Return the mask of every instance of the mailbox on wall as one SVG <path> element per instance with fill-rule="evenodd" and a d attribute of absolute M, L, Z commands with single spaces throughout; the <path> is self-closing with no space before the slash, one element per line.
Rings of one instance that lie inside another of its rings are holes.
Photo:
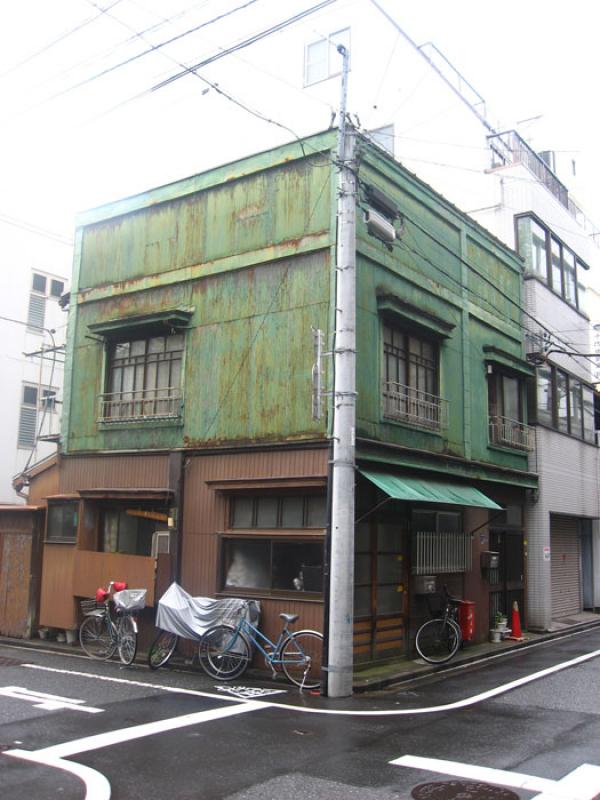
<path fill-rule="evenodd" d="M 482 551 L 480 555 L 480 562 L 482 571 L 485 571 L 499 568 L 500 554 L 494 551 Z"/>
<path fill-rule="evenodd" d="M 419 575 L 414 578 L 414 586 L 416 594 L 434 594 L 436 591 L 436 576 L 427 576 Z"/>

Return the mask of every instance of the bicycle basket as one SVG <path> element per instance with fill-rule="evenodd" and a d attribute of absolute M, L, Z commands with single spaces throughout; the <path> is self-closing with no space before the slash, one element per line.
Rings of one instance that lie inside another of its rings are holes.
<path fill-rule="evenodd" d="M 81 610 L 84 616 L 93 614 L 102 608 L 96 601 L 95 599 L 87 599 L 80 601 Z"/>
<path fill-rule="evenodd" d="M 112 595 L 116 607 L 122 611 L 134 611 L 143 609 L 145 607 L 146 589 L 126 589 Z"/>

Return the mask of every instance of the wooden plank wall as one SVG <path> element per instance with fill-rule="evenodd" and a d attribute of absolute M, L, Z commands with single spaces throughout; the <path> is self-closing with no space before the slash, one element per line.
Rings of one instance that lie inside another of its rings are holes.
<path fill-rule="evenodd" d="M 36 621 L 39 590 L 39 569 L 34 562 L 39 559 L 40 513 L 35 509 L 27 510 L 12 511 L 0 511 L 0 634 L 20 638 L 30 638 Z"/>
<path fill-rule="evenodd" d="M 308 485 L 316 478 L 326 482 L 328 448 L 315 448 L 290 451 L 267 451 L 230 455 L 192 456 L 188 461 L 185 474 L 182 567 L 181 580 L 183 587 L 193 595 L 214 597 L 218 589 L 218 533 L 226 528 L 227 498 L 223 490 L 214 487 L 215 483 L 230 481 L 274 481 L 289 479 L 306 480 Z M 323 631 L 323 601 L 305 601 L 285 598 L 285 600 L 261 599 L 262 613 L 261 627 L 270 636 L 278 635 L 281 625 L 278 612 L 298 613 L 301 617 L 296 626 Z"/>

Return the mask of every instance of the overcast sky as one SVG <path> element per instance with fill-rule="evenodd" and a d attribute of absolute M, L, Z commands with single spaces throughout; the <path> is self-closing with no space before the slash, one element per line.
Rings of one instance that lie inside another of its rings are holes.
<path fill-rule="evenodd" d="M 256 20 L 278 21 L 318 0 L 256 0 L 228 18 L 228 41 L 211 40 L 207 29 L 183 38 L 163 51 L 140 58 L 99 78 L 100 72 L 198 24 L 246 4 L 241 0 L 21 0 L 0 9 L 0 116 L 3 140 L 0 150 L 0 213 L 70 235 L 76 211 L 197 171 L 192 136 L 183 137 L 175 148 L 167 132 L 175 127 L 204 124 L 202 87 L 168 88 L 135 102 L 130 98 L 180 69 L 176 62 L 195 63 L 208 53 L 253 33 Z M 598 6 L 589 0 L 505 0 L 500 4 L 478 0 L 399 0 L 393 5 L 396 19 L 417 43 L 433 41 L 484 97 L 492 114 L 505 129 L 530 118 L 519 127 L 537 150 L 550 149 L 568 152 L 576 162 L 582 202 L 593 221 L 600 226 L 600 160 L 598 156 L 599 111 L 594 84 L 598 74 Z M 261 110 L 285 124 L 289 108 L 271 109 L 266 95 Z M 227 57 L 211 66 L 211 79 L 227 74 Z M 247 63 L 260 58 L 260 42 L 243 51 Z M 229 132 L 218 112 L 211 115 L 210 124 Z M 242 130 L 245 111 L 237 109 Z M 238 97 L 244 98 L 242 85 L 237 85 Z M 343 4 L 368 0 L 338 0 Z"/>

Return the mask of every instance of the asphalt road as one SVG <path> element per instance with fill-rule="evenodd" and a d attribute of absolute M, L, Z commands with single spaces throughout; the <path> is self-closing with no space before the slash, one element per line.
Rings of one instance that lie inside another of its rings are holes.
<path fill-rule="evenodd" d="M 126 669 L 115 663 L 94 662 L 86 658 L 0 644 L 0 795 L 3 800 L 83 800 L 133 800 L 149 798 L 187 800 L 273 800 L 325 798 L 332 800 L 493 800 L 592 800 L 600 791 L 600 628 L 520 651 L 514 654 L 387 691 L 338 700 L 303 695 L 282 680 L 276 682 L 239 679 L 241 698 L 221 689 L 204 674 L 163 670 L 151 673 L 142 663 Z"/>

